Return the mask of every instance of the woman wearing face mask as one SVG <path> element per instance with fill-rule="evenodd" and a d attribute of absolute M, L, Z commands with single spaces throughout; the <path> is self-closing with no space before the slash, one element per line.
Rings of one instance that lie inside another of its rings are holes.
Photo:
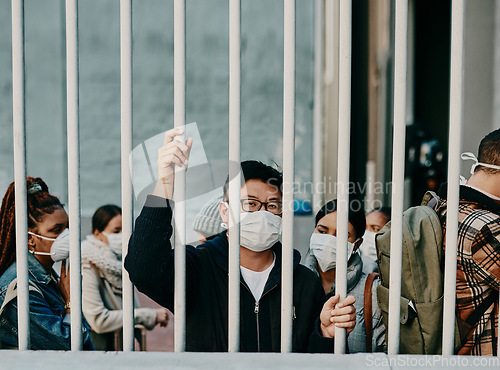
<path fill-rule="evenodd" d="M 28 246 L 29 296 L 30 304 L 30 342 L 32 350 L 71 350 L 70 315 L 71 311 L 70 298 L 69 269 L 66 273 L 66 260 L 69 255 L 68 217 L 59 199 L 49 193 L 47 185 L 39 178 L 27 177 Z M 11 183 L 3 199 L 0 216 L 0 348 L 17 348 L 18 344 L 17 330 L 18 324 L 16 277 L 15 200 L 14 183 Z M 83 348 L 87 350 L 93 349 L 88 326 L 84 319 L 82 327 Z M 62 262 L 60 279 L 52 268 L 54 262 Z"/>
<path fill-rule="evenodd" d="M 122 297 L 122 220 L 121 209 L 114 205 L 106 205 L 97 209 L 92 218 L 92 234 L 87 236 L 86 240 L 82 242 L 82 272 L 83 276 L 82 285 L 82 310 L 92 329 L 91 334 L 96 350 L 120 350 L 120 335 L 123 324 Z M 135 308 L 135 323 L 140 324 L 150 330 L 158 324 L 165 328 L 168 323 L 168 311 L 163 308 Z M 139 307 L 136 301 L 134 307 Z"/>
<path fill-rule="evenodd" d="M 378 272 L 377 253 L 376 254 L 375 238 L 376 234 L 390 221 L 391 215 L 391 207 L 381 207 L 373 210 L 366 215 L 366 229 L 363 238 L 363 242 L 359 250 L 363 261 L 363 271 L 366 275 L 372 272 Z"/>
<path fill-rule="evenodd" d="M 348 345 L 350 353 L 365 352 L 382 352 L 386 350 L 385 339 L 385 328 L 382 322 L 382 313 L 378 307 L 376 295 L 376 286 L 380 284 L 380 280 L 373 280 L 372 287 L 371 307 L 372 311 L 372 333 L 371 350 L 369 343 L 367 347 L 367 337 L 365 325 L 364 306 L 364 293 L 367 277 L 362 271 L 363 265 L 362 259 L 357 251 L 362 242 L 366 223 L 361 201 L 354 199 L 350 199 L 348 218 L 348 245 L 347 294 L 356 297 L 355 307 L 357 319 L 355 328 L 348 337 Z M 337 247 L 337 200 L 332 200 L 324 205 L 317 213 L 315 219 L 315 229 L 311 237 L 309 253 L 304 264 L 320 277 L 326 294 L 330 296 L 335 294 L 336 261 Z"/>

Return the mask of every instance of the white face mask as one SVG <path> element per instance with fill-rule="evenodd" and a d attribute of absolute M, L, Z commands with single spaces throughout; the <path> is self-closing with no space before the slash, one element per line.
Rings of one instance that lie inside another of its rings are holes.
<path fill-rule="evenodd" d="M 102 234 L 103 234 L 107 237 L 108 241 L 108 245 L 110 248 L 116 255 L 121 256 L 122 254 L 122 233 L 108 233 L 103 231 Z"/>
<path fill-rule="evenodd" d="M 336 268 L 337 237 L 327 234 L 312 233 L 310 240 L 310 252 L 316 259 L 320 267 L 323 272 Z M 353 252 L 354 244 L 348 241 L 348 249 L 347 254 L 348 260 Z"/>
<path fill-rule="evenodd" d="M 473 153 L 469 152 L 466 152 L 461 154 L 461 159 L 464 160 L 473 160 L 475 163 L 472 165 L 470 173 L 473 174 L 477 166 L 481 166 L 486 167 L 497 170 L 500 170 L 500 166 L 484 163 L 479 162 L 478 160 Z"/>
<path fill-rule="evenodd" d="M 60 234 L 59 234 L 57 238 L 50 238 L 39 235 L 33 233 L 28 231 L 28 234 L 39 237 L 39 238 L 50 241 L 53 241 L 52 246 L 51 244 L 50 252 L 46 252 L 30 251 L 31 253 L 39 255 L 50 255 L 54 262 L 59 262 L 65 260 L 69 257 L 69 229 L 67 228 Z"/>
<path fill-rule="evenodd" d="M 254 212 L 249 212 L 241 213 L 240 218 L 240 245 L 255 252 L 261 252 L 269 249 L 279 240 L 281 233 L 281 217 L 273 214 L 267 211 L 258 211 Z"/>
<path fill-rule="evenodd" d="M 360 247 L 361 254 L 365 257 L 369 258 L 375 261 L 377 260 L 376 248 L 375 243 L 375 239 L 376 233 L 368 230 L 365 230 L 365 232 L 363 236 L 363 241 Z"/>

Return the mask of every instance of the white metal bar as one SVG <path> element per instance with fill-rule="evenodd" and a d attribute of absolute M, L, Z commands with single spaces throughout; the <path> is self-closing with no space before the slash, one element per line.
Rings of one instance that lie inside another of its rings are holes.
<path fill-rule="evenodd" d="M 393 146 L 392 188 L 391 243 L 390 253 L 391 257 L 390 265 L 388 343 L 388 354 L 395 354 L 399 353 L 400 315 L 401 277 L 402 261 L 402 217 L 404 202 L 404 181 L 406 118 L 406 86 L 407 28 L 408 6 L 407 0 L 397 0 L 395 4 L 395 49 L 394 72 L 394 113 Z"/>
<path fill-rule="evenodd" d="M 352 36 L 351 32 L 352 26 L 352 4 L 351 0 L 340 0 L 339 57 L 339 109 L 338 132 L 338 186 L 337 197 L 338 201 L 337 214 L 337 236 L 339 248 L 337 250 L 336 275 L 335 293 L 340 295 L 340 299 L 344 299 L 347 295 L 347 267 L 348 223 L 349 201 L 349 175 L 351 108 L 351 50 Z M 344 354 L 346 351 L 346 330 L 342 328 L 335 328 L 335 344 L 334 348 L 336 354 Z"/>
<path fill-rule="evenodd" d="M 318 192 L 318 186 L 322 183 L 323 154 L 323 65 L 323 52 L 324 4 L 324 0 L 315 0 L 315 50 L 314 105 L 314 117 L 313 140 L 313 182 L 314 186 L 313 193 L 313 208 L 314 214 L 318 212 L 322 205 L 324 195 Z"/>
<path fill-rule="evenodd" d="M 123 351 L 134 351 L 134 296 L 133 285 L 123 264 L 128 250 L 128 241 L 132 232 L 133 224 L 133 206 L 132 179 L 129 158 L 132 148 L 133 116 L 132 93 L 132 13 L 131 0 L 120 0 L 120 37 L 121 69 L 121 173 L 122 195 L 122 268 L 123 304 Z"/>
<path fill-rule="evenodd" d="M 81 262 L 80 227 L 81 223 L 80 210 L 80 192 L 79 169 L 80 162 L 79 149 L 79 118 L 78 114 L 79 100 L 78 88 L 79 84 L 78 77 L 78 0 L 66 0 L 66 30 L 67 86 L 67 134 L 68 156 L 68 195 L 70 234 L 70 267 L 71 315 L 71 347 L 74 352 L 82 349 L 82 313 Z"/>
<path fill-rule="evenodd" d="M 454 355 L 455 316 L 456 288 L 457 253 L 458 231 L 459 182 L 461 160 L 459 160 L 461 151 L 463 120 L 463 79 L 464 35 L 464 0 L 453 0 L 452 5 L 451 47 L 450 85 L 449 132 L 448 173 L 447 207 L 446 240 L 444 286 L 443 329 L 443 344 L 442 351 L 443 355 Z"/>
<path fill-rule="evenodd" d="M 13 140 L 15 184 L 15 218 L 16 240 L 16 257 L 18 301 L 18 346 L 21 351 L 30 349 L 29 340 L 29 301 L 28 278 L 27 201 L 26 168 L 26 143 L 25 106 L 25 65 L 24 42 L 24 0 L 12 0 L 12 67 L 13 101 Z"/>
<path fill-rule="evenodd" d="M 375 185 L 377 172 L 376 171 L 376 162 L 373 160 L 369 160 L 366 164 L 367 187 L 366 198 L 366 202 L 365 211 L 368 212 L 375 208 L 375 202 L 377 201 L 375 191 Z"/>
<path fill-rule="evenodd" d="M 292 349 L 292 317 L 293 295 L 293 226 L 294 208 L 293 204 L 294 158 L 295 122 L 295 0 L 284 0 L 284 83 L 283 118 L 283 201 L 284 207 L 282 225 L 282 279 L 281 302 L 281 353 L 289 353 Z"/>
<path fill-rule="evenodd" d="M 175 268 L 174 326 L 175 336 L 174 342 L 175 352 L 181 352 L 185 351 L 186 316 L 185 311 L 186 294 L 185 293 L 186 284 L 185 267 L 185 248 L 186 232 L 185 209 L 185 171 L 183 169 L 175 173 L 175 190 L 174 194 L 175 208 Z M 174 127 L 185 126 L 185 6 L 185 0 L 174 0 Z"/>
<path fill-rule="evenodd" d="M 415 72 L 414 74 L 415 66 L 415 17 L 415 0 L 408 0 L 408 4 L 407 43 L 406 47 L 407 49 L 407 82 L 406 105 L 406 124 L 410 125 L 414 124 L 415 116 L 414 112 L 415 92 Z"/>
<path fill-rule="evenodd" d="M 240 123 L 241 73 L 241 52 L 240 48 L 241 18 L 241 0 L 230 0 L 229 7 L 229 32 L 230 36 L 229 45 L 230 68 L 229 79 L 230 83 L 229 88 L 229 177 L 229 203 L 230 207 L 229 228 L 229 305 L 228 332 L 228 346 L 229 352 L 239 352 L 240 334 L 240 232 L 239 226 L 240 220 L 240 189 L 241 185 L 240 164 Z"/>

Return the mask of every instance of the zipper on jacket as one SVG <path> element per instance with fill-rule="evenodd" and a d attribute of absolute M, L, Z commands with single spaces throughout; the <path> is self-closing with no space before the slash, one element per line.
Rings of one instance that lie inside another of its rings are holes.
<path fill-rule="evenodd" d="M 258 348 L 257 351 L 260 352 L 260 337 L 259 318 L 259 302 L 255 302 L 254 311 L 254 312 L 256 315 L 256 319 L 257 337 L 257 344 Z"/>
<path fill-rule="evenodd" d="M 254 304 L 254 313 L 256 314 L 256 318 L 257 338 L 257 343 L 258 347 L 257 352 L 260 352 L 260 335 L 259 318 L 260 304 L 260 300 L 258 303 L 257 300 Z M 279 285 L 275 285 L 272 287 L 261 296 L 261 299 L 271 291 Z M 244 284 L 242 282 L 243 287 L 251 294 L 253 294 L 249 288 Z"/>

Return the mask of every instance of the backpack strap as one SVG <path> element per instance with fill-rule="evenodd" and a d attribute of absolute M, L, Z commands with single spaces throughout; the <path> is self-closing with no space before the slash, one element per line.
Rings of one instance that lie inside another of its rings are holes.
<path fill-rule="evenodd" d="M 1 307 L 0 308 L 0 317 L 8 304 L 16 298 L 17 298 L 18 293 L 17 292 L 17 278 L 16 278 L 9 284 L 4 301 Z M 45 297 L 44 296 L 41 290 L 30 280 L 29 281 L 29 291 L 35 292 L 39 294 L 43 297 Z"/>
<path fill-rule="evenodd" d="M 107 291 L 109 295 L 109 297 L 113 306 L 113 310 L 121 310 L 120 306 L 118 304 L 115 299 L 114 294 L 108 283 L 102 277 L 98 269 L 93 263 L 89 262 L 87 262 L 94 270 L 98 278 L 100 286 L 100 293 L 104 303 L 105 291 Z"/>
<path fill-rule="evenodd" d="M 366 352 L 371 354 L 372 350 L 373 325 L 372 304 L 372 286 L 375 279 L 379 277 L 379 273 L 375 273 L 371 272 L 368 276 L 365 283 L 364 292 L 364 314 L 366 338 Z"/>
<path fill-rule="evenodd" d="M 100 289 L 101 297 L 104 297 L 104 286 L 102 278 L 99 271 L 95 265 L 91 262 L 86 262 L 87 264 L 93 268 L 98 278 L 100 286 Z"/>

